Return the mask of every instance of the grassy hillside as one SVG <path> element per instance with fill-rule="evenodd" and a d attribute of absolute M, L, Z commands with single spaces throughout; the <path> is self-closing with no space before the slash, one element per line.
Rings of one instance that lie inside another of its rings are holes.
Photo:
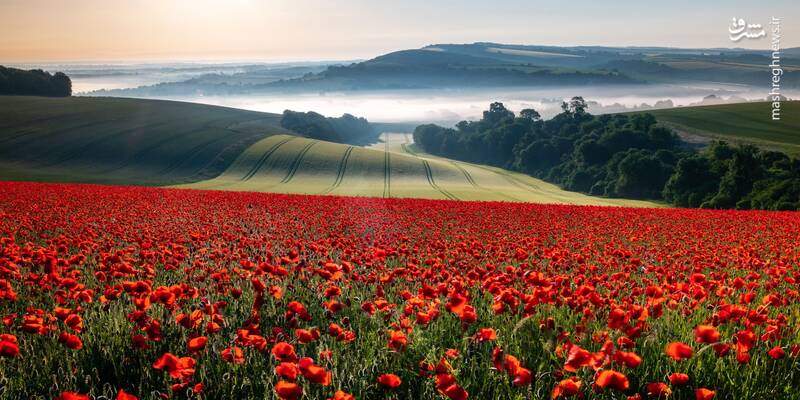
<path fill-rule="evenodd" d="M 763 148 L 781 151 L 795 155 L 800 154 L 800 101 L 782 102 L 781 121 L 775 121 L 771 120 L 771 103 L 763 102 L 675 108 L 669 109 L 650 111 L 661 122 L 675 129 L 683 136 L 692 136 L 710 139 L 721 139 L 732 142 L 752 143 Z"/>
<path fill-rule="evenodd" d="M 154 185 L 245 191 L 472 200 L 498 200 L 549 203 L 640 206 L 653 203 L 597 198 L 561 190 L 557 187 L 527 176 L 493 168 L 448 160 L 414 152 L 409 135 L 388 135 L 389 141 L 375 149 L 334 143 L 300 137 L 278 126 L 280 116 L 190 103 L 118 98 L 68 98 L 0 97 L 0 179 Z"/>
<path fill-rule="evenodd" d="M 116 98 L 56 98 L 0 96 L 0 178 L 18 180 L 123 183 L 154 185 L 174 184 L 206 179 L 219 175 L 246 148 L 271 134 L 288 132 L 279 127 L 279 115 L 260 113 L 227 108 L 177 102 Z"/>
<path fill-rule="evenodd" d="M 263 139 L 249 148 L 218 178 L 177 187 L 192 188 L 291 193 L 386 197 L 406 197 L 469 200 L 495 200 L 546 203 L 606 205 L 655 206 L 649 202 L 598 198 L 562 190 L 556 186 L 528 176 L 496 168 L 449 160 L 417 152 L 410 142 L 410 135 L 390 134 L 384 143 L 367 148 L 333 143 L 285 135 L 277 135 Z"/>

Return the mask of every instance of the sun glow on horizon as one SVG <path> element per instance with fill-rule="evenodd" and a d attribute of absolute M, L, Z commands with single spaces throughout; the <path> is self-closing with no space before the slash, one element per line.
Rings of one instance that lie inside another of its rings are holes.
<path fill-rule="evenodd" d="M 396 3 L 355 0 L 332 2 L 308 0 L 1 0 L 0 5 L 0 63 L 72 61 L 286 60 L 315 59 L 336 60 L 366 58 L 397 49 L 416 48 L 435 43 L 460 43 L 486 41 L 517 44 L 706 47 L 766 47 L 763 43 L 730 43 L 726 30 L 731 15 L 745 15 L 754 20 L 768 18 L 770 12 L 796 21 L 800 16 L 800 5 L 788 0 L 775 0 L 768 11 L 748 3 L 735 4 L 718 0 L 700 3 L 689 0 L 677 0 L 669 4 L 628 0 L 607 4 L 584 1 L 565 3 L 522 0 L 511 0 L 498 4 L 473 0 L 444 0 L 435 2 L 412 0 Z M 787 24 L 782 43 L 785 47 L 799 46 L 800 24 Z"/>

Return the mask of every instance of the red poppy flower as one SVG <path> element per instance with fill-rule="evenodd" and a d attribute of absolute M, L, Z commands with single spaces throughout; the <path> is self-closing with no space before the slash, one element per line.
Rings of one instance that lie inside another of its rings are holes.
<path fill-rule="evenodd" d="M 716 392 L 712 390 L 705 388 L 699 388 L 695 390 L 695 396 L 696 400 L 710 400 L 714 398 L 716 394 Z"/>
<path fill-rule="evenodd" d="M 447 397 L 452 400 L 468 400 L 468 392 L 460 386 L 456 384 L 452 384 L 440 389 L 439 388 L 440 394 L 441 393 Z"/>
<path fill-rule="evenodd" d="M 403 332 L 398 330 L 392 330 L 388 333 L 390 337 L 387 346 L 391 349 L 397 351 L 404 351 L 408 343 L 407 338 Z"/>
<path fill-rule="evenodd" d="M 684 386 L 688 384 L 689 380 L 689 375 L 688 375 L 684 373 L 675 372 L 675 373 L 670 374 L 668 378 L 671 384 L 675 386 Z"/>
<path fill-rule="evenodd" d="M 289 400 L 293 400 L 298 398 L 303 395 L 303 391 L 302 387 L 294 383 L 283 381 L 279 381 L 275 386 L 275 391 L 281 399 Z"/>
<path fill-rule="evenodd" d="M 493 341 L 497 339 L 496 331 L 492 328 L 482 328 L 478 330 L 475 336 L 475 340 L 479 342 L 488 341 Z"/>
<path fill-rule="evenodd" d="M 44 323 L 44 319 L 35 315 L 24 315 L 23 318 L 23 322 L 21 328 L 23 332 L 42 335 L 48 333 L 49 329 Z"/>
<path fill-rule="evenodd" d="M 291 381 L 295 381 L 297 377 L 300 373 L 300 369 L 298 368 L 296 364 L 289 362 L 282 362 L 277 366 L 276 366 L 274 371 L 276 375 L 277 375 L 284 379 Z"/>
<path fill-rule="evenodd" d="M 273 355 L 277 360 L 281 361 L 292 362 L 296 361 L 297 357 L 294 347 L 290 344 L 285 342 L 278 342 L 273 346 L 271 351 Z"/>
<path fill-rule="evenodd" d="M 90 400 L 89 396 L 73 392 L 63 392 L 54 400 Z"/>
<path fill-rule="evenodd" d="M 207 346 L 208 338 L 204 336 L 200 336 L 189 340 L 187 345 L 189 353 L 195 353 L 201 351 Z"/>
<path fill-rule="evenodd" d="M 455 359 L 459 357 L 460 356 L 460 352 L 456 349 L 450 348 L 445 351 L 445 355 L 449 358 L 451 359 Z"/>
<path fill-rule="evenodd" d="M 196 361 L 190 357 L 177 357 L 170 353 L 166 353 L 153 364 L 153 368 L 167 371 L 173 379 L 186 379 L 190 377 L 194 374 Z"/>
<path fill-rule="evenodd" d="M 768 355 L 772 358 L 777 360 L 782 358 L 785 356 L 785 352 L 780 346 L 776 346 L 774 347 L 768 351 Z"/>
<path fill-rule="evenodd" d="M 665 353 L 675 361 L 682 361 L 691 358 L 693 354 L 692 348 L 686 344 L 681 342 L 673 342 L 666 345 Z"/>
<path fill-rule="evenodd" d="M 660 399 L 664 399 L 668 397 L 673 393 L 669 386 L 662 382 L 654 382 L 646 385 L 646 387 L 648 398 Z"/>
<path fill-rule="evenodd" d="M 514 378 L 512 382 L 515 386 L 526 386 L 530 384 L 532 380 L 532 374 L 530 370 L 526 368 L 518 367 L 514 373 Z"/>
<path fill-rule="evenodd" d="M 9 334 L 0 335 L 0 356 L 5 357 L 14 357 L 18 355 L 20 351 L 17 342 L 16 336 Z"/>
<path fill-rule="evenodd" d="M 709 344 L 719 342 L 720 334 L 718 330 L 714 327 L 709 325 L 698 325 L 694 330 L 695 338 L 698 343 L 702 343 Z"/>
<path fill-rule="evenodd" d="M 450 374 L 452 371 L 452 366 L 448 360 L 444 357 L 443 356 L 434 368 L 433 369 L 436 375 Z"/>
<path fill-rule="evenodd" d="M 304 344 L 310 343 L 314 341 L 319 338 L 319 330 L 315 328 L 315 331 L 304 329 L 295 329 L 295 335 L 299 343 Z"/>
<path fill-rule="evenodd" d="M 338 337 L 344 333 L 344 329 L 339 326 L 338 324 L 332 323 L 329 326 L 328 331 L 329 335 L 336 337 Z"/>
<path fill-rule="evenodd" d="M 636 368 L 641 364 L 642 360 L 640 356 L 633 352 L 629 352 L 617 351 L 614 355 L 614 359 L 617 364 L 623 365 L 629 368 Z"/>
<path fill-rule="evenodd" d="M 117 400 L 138 400 L 138 397 L 135 396 L 124 391 L 125 390 L 120 389 L 117 394 L 116 399 Z"/>
<path fill-rule="evenodd" d="M 504 371 L 504 361 L 505 355 L 503 350 L 500 346 L 496 346 L 493 350 L 492 355 L 492 362 L 495 369 L 499 371 Z"/>
<path fill-rule="evenodd" d="M 332 374 L 314 363 L 312 359 L 308 357 L 304 357 L 299 360 L 298 363 L 299 368 L 305 378 L 312 382 L 326 386 L 330 384 L 332 379 Z"/>
<path fill-rule="evenodd" d="M 749 362 L 751 359 L 751 354 L 747 352 L 736 353 L 736 358 L 737 362 L 741 364 L 745 364 Z"/>
<path fill-rule="evenodd" d="M 564 369 L 569 372 L 575 372 L 579 369 L 591 365 L 592 359 L 592 354 L 588 351 L 576 345 L 571 345 L 567 358 L 564 365 Z"/>
<path fill-rule="evenodd" d="M 713 349 L 715 353 L 716 353 L 718 357 L 723 357 L 729 353 L 731 349 L 730 345 L 726 343 L 720 343 L 713 345 Z"/>
<path fill-rule="evenodd" d="M 322 360 L 331 360 L 333 356 L 333 352 L 329 350 L 321 350 L 319 353 L 319 358 Z"/>
<path fill-rule="evenodd" d="M 582 383 L 579 379 L 575 378 L 571 378 L 569 379 L 565 379 L 561 381 L 557 384 L 553 390 L 551 395 L 552 399 L 565 398 L 575 396 L 579 394 Z"/>
<path fill-rule="evenodd" d="M 221 352 L 221 357 L 227 362 L 237 364 L 245 364 L 245 359 L 244 354 L 241 348 L 237 347 L 228 347 Z"/>
<path fill-rule="evenodd" d="M 329 400 L 355 400 L 354 396 L 345 392 L 341 390 L 337 390 L 334 394 L 334 396 L 330 398 L 326 399 Z"/>
<path fill-rule="evenodd" d="M 629 389 L 630 385 L 628 378 L 622 373 L 612 370 L 603 370 L 598 373 L 594 383 L 597 387 L 613 389 L 619 391 L 625 391 Z"/>
<path fill-rule="evenodd" d="M 517 357 L 510 355 L 505 355 L 504 361 L 502 369 L 512 376 L 515 375 L 518 369 L 522 368 L 521 363 Z"/>
<path fill-rule="evenodd" d="M 83 343 L 79 337 L 75 335 L 66 332 L 62 332 L 59 337 L 59 342 L 63 344 L 68 348 L 75 350 L 79 350 L 79 349 L 83 348 Z"/>
<path fill-rule="evenodd" d="M 384 387 L 393 388 L 397 388 L 402 383 L 401 379 L 397 375 L 391 374 L 383 374 L 378 377 L 378 383 Z"/>
<path fill-rule="evenodd" d="M 757 339 L 755 334 L 752 330 L 748 329 L 736 333 L 734 336 L 735 340 L 735 349 L 737 353 L 746 353 L 750 351 L 754 346 Z"/>
<path fill-rule="evenodd" d="M 82 332 L 83 326 L 83 322 L 80 316 L 76 314 L 72 314 L 67 316 L 64 321 L 66 325 L 70 327 L 74 331 L 78 333 Z"/>

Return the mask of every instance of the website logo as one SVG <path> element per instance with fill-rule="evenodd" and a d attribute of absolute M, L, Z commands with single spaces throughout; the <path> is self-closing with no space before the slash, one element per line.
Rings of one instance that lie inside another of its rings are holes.
<path fill-rule="evenodd" d="M 766 36 L 766 31 L 763 29 L 761 24 L 747 24 L 744 19 L 733 17 L 731 25 L 728 30 L 730 39 L 733 42 L 737 42 L 744 38 L 751 39 L 757 39 Z"/>

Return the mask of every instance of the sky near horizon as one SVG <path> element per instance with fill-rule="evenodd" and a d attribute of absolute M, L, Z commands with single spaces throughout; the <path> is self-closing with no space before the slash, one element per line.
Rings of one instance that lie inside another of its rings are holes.
<path fill-rule="evenodd" d="M 568 2 L 527 0 L 483 1 L 467 0 L 343 0 L 333 1 L 311 0 L 0 0 L 0 63 L 51 62 L 254 61 L 339 60 L 367 58 L 398 49 L 417 48 L 430 44 L 487 41 L 504 43 L 571 46 L 576 45 L 768 48 L 768 38 L 730 42 L 728 29 L 732 17 L 743 18 L 749 23 L 767 24 L 773 15 L 782 19 L 781 47 L 800 47 L 800 0 L 774 0 L 769 2 L 708 0 L 613 1 L 579 0 Z"/>

